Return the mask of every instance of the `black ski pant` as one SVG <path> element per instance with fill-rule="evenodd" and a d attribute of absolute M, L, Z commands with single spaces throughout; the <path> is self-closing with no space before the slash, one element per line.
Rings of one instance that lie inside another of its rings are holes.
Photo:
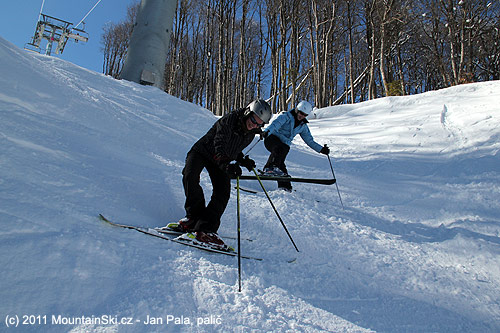
<path fill-rule="evenodd" d="M 187 155 L 185 165 L 182 172 L 183 176 L 183 185 L 186 198 L 185 205 L 186 216 L 196 222 L 193 227 L 195 231 L 213 232 L 217 232 L 220 225 L 220 220 L 224 212 L 230 197 L 230 177 L 214 163 L 196 151 L 191 150 Z M 207 170 L 212 183 L 212 195 L 208 205 L 205 205 L 205 198 L 203 190 L 200 184 L 200 175 L 203 169 Z"/>
<path fill-rule="evenodd" d="M 291 147 L 284 143 L 275 135 L 270 135 L 264 140 L 264 144 L 267 150 L 271 153 L 265 165 L 265 168 L 270 167 L 278 167 L 282 171 L 288 175 L 288 172 L 285 164 L 285 160 Z M 291 191 L 292 187 L 291 182 L 287 181 L 278 181 L 278 187 L 286 189 Z"/>

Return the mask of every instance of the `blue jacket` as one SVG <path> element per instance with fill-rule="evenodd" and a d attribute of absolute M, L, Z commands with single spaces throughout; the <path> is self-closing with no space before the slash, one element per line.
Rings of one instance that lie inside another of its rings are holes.
<path fill-rule="evenodd" d="M 301 137 L 308 146 L 314 150 L 319 153 L 323 147 L 314 140 L 307 125 L 308 121 L 305 119 L 296 127 L 294 127 L 295 123 L 294 111 L 292 110 L 278 116 L 265 131 L 267 131 L 269 135 L 274 135 L 278 137 L 282 142 L 290 146 L 294 138 L 299 133 Z"/>

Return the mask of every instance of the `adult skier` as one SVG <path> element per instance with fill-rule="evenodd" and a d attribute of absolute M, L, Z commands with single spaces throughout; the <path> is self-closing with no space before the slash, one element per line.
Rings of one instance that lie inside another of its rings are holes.
<path fill-rule="evenodd" d="M 185 206 L 186 216 L 177 223 L 168 224 L 168 228 L 188 233 L 185 236 L 221 249 L 228 249 L 223 241 L 217 234 L 220 224 L 220 219 L 224 212 L 230 197 L 230 180 L 242 174 L 241 165 L 250 171 L 255 168 L 255 162 L 247 156 L 243 155 L 242 150 L 249 145 L 257 134 L 261 135 L 263 126 L 268 123 L 272 115 L 270 106 L 266 101 L 258 99 L 252 102 L 246 107 L 231 112 L 216 121 L 209 131 L 195 143 L 187 154 L 185 165 L 182 172 L 185 197 Z M 205 205 L 205 198 L 203 190 L 200 184 L 200 175 L 203 169 L 207 170 L 212 183 L 212 195 L 209 203 Z"/>
<path fill-rule="evenodd" d="M 285 160 L 289 152 L 291 143 L 296 135 L 299 134 L 307 145 L 318 153 L 328 155 L 330 151 L 326 145 L 322 146 L 316 142 L 311 134 L 307 124 L 308 122 L 306 118 L 312 111 L 312 105 L 306 101 L 301 101 L 295 108 L 278 116 L 262 134 L 265 139 L 264 142 L 266 149 L 271 153 L 264 167 L 264 174 L 272 176 L 288 176 L 288 172 L 285 164 Z M 288 191 L 292 191 L 292 184 L 288 181 L 278 181 L 278 188 Z"/>

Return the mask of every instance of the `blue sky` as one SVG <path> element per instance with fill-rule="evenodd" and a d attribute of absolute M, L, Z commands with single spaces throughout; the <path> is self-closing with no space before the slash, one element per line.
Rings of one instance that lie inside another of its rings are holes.
<path fill-rule="evenodd" d="M 88 69 L 98 72 L 102 72 L 103 58 L 100 41 L 103 27 L 107 22 L 119 22 L 126 17 L 127 6 L 140 0 L 102 0 L 85 20 L 85 29 L 89 34 L 89 41 L 85 43 L 75 43 L 69 40 L 62 55 L 53 55 Z M 19 47 L 24 48 L 25 43 L 29 42 L 34 34 L 43 0 L 2 0 L 0 7 L 0 36 Z M 73 23 L 77 25 L 99 0 L 45 0 L 42 13 Z M 78 28 L 82 28 L 81 24 Z"/>

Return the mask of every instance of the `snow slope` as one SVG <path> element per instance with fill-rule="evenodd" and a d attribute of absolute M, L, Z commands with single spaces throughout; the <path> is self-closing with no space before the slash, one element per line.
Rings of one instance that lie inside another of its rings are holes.
<path fill-rule="evenodd" d="M 105 224 L 96 217 L 99 212 L 118 222 L 155 227 L 183 216 L 182 168 L 187 150 L 217 120 L 209 111 L 168 95 L 155 88 L 114 80 L 55 58 L 25 53 L 0 37 L 0 267 L 0 317 L 0 331 L 103 332 L 228 332 L 277 332 L 290 331 L 313 332 L 498 332 L 500 328 L 500 124 L 500 81 L 459 86 L 415 96 L 385 98 L 357 104 L 319 109 L 309 125 L 318 143 L 328 143 L 345 209 L 341 207 L 335 186 L 296 184 L 294 193 L 277 192 L 275 183 L 264 182 L 272 199 L 301 252 L 296 253 L 263 193 L 241 195 L 242 236 L 255 240 L 242 242 L 243 253 L 264 258 L 263 262 L 243 260 L 243 292 L 237 292 L 237 259 L 208 253 Z M 296 137 L 288 159 L 289 173 L 299 176 L 331 177 L 330 165 L 324 155 L 316 154 Z M 220 235 L 236 234 L 236 194 L 234 190 L 222 223 Z M 249 153 L 261 168 L 268 155 L 261 142 Z M 258 183 L 242 180 L 242 186 L 259 190 Z M 209 189 L 208 175 L 202 174 L 202 183 Z"/>

